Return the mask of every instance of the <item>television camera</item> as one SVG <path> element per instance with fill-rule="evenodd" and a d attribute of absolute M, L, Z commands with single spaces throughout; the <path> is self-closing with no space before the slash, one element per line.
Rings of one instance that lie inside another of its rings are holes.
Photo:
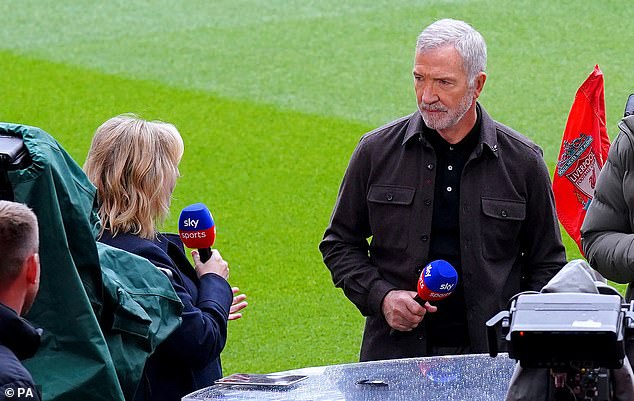
<path fill-rule="evenodd" d="M 509 357 L 518 361 L 522 369 L 531 368 L 543 369 L 548 372 L 547 399 L 551 401 L 609 401 L 613 399 L 613 383 L 611 370 L 622 368 L 625 357 L 625 343 L 634 337 L 634 302 L 623 305 L 621 296 L 612 287 L 599 288 L 601 293 L 521 293 L 512 299 L 510 309 L 500 312 L 486 323 L 489 353 L 494 358 L 498 353 L 498 337 L 496 328 L 500 326 L 508 351 Z"/>

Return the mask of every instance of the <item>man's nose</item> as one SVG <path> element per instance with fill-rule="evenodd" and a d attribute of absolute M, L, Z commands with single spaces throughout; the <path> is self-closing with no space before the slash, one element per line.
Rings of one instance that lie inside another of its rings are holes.
<path fill-rule="evenodd" d="M 433 85 L 425 85 L 421 88 L 420 93 L 420 99 L 422 103 L 426 104 L 430 104 L 434 103 L 439 100 L 435 90 L 434 91 Z"/>

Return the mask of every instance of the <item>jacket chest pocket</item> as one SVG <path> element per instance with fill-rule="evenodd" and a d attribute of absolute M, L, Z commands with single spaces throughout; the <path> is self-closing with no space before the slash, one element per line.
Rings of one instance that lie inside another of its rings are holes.
<path fill-rule="evenodd" d="M 483 216 L 481 222 L 481 229 L 483 256 L 488 260 L 501 260 L 515 257 L 519 251 L 520 243 L 519 234 L 526 216 L 526 201 L 509 200 L 486 198 L 482 197 L 482 210 Z"/>
<path fill-rule="evenodd" d="M 371 185 L 367 198 L 370 224 L 372 232 L 372 246 L 386 248 L 403 249 L 407 247 L 409 231 L 410 219 L 412 212 L 412 205 L 415 193 L 415 188 L 398 186 L 382 185 Z"/>

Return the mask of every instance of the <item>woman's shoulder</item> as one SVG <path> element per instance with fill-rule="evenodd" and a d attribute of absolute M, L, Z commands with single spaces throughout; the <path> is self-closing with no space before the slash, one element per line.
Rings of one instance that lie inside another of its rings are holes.
<path fill-rule="evenodd" d="M 167 244 L 163 248 L 160 240 L 158 239 L 154 241 L 149 239 L 143 238 L 133 234 L 127 233 L 119 233 L 113 237 L 109 231 L 104 231 L 99 241 L 109 245 L 129 252 L 145 258 L 149 260 L 157 266 L 162 267 L 171 266 L 172 262 L 166 252 Z"/>

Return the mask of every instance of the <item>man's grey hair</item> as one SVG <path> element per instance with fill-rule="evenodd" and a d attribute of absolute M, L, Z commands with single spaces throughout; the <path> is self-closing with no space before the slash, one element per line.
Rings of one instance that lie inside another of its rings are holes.
<path fill-rule="evenodd" d="M 433 23 L 424 29 L 417 38 L 416 53 L 422 53 L 434 49 L 446 46 L 453 46 L 461 56 L 463 60 L 463 65 L 471 87 L 475 84 L 475 80 L 478 74 L 486 70 L 487 54 L 485 41 L 481 34 L 470 25 L 463 21 L 451 19 L 442 19 Z"/>

